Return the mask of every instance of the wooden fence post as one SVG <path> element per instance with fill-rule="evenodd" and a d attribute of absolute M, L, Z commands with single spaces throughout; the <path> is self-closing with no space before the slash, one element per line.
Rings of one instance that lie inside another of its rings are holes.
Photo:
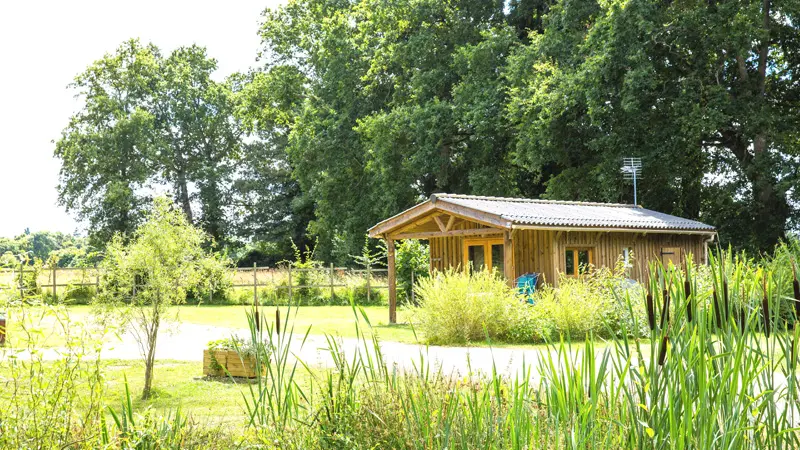
<path fill-rule="evenodd" d="M 330 262 L 330 282 L 331 298 L 331 302 L 333 302 L 335 298 L 334 279 L 334 264 Z"/>
<path fill-rule="evenodd" d="M 253 304 L 256 305 L 258 304 L 258 300 L 257 281 L 257 263 L 254 262 L 253 267 L 253 289 L 254 297 Z"/>
<path fill-rule="evenodd" d="M 292 268 L 290 263 L 288 266 L 288 294 L 289 304 L 291 304 L 292 300 Z"/>
<path fill-rule="evenodd" d="M 57 302 L 57 290 L 56 273 L 57 271 L 55 263 L 52 268 L 52 290 L 53 300 Z"/>
<path fill-rule="evenodd" d="M 371 302 L 371 276 L 370 265 L 368 261 L 366 267 L 367 299 L 368 306 Z"/>

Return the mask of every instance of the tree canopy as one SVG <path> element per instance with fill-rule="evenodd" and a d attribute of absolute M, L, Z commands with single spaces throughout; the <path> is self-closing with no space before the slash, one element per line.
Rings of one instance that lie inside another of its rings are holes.
<path fill-rule="evenodd" d="M 181 48 L 164 58 L 156 47 L 131 41 L 89 67 L 74 83 L 87 104 L 72 120 L 55 148 L 63 163 L 60 192 L 63 204 L 83 218 L 100 241 L 112 231 L 130 232 L 141 217 L 152 187 L 165 186 L 190 220 L 222 242 L 267 242 L 289 255 L 289 239 L 308 244 L 318 238 L 317 256 L 340 263 L 361 250 L 366 228 L 436 192 L 535 197 L 569 200 L 632 202 L 633 195 L 620 170 L 622 157 L 641 157 L 645 165 L 638 198 L 645 207 L 717 225 L 723 243 L 752 250 L 769 250 L 797 221 L 800 97 L 796 74 L 800 63 L 799 0 L 668 2 L 649 0 L 395 0 L 296 0 L 262 13 L 260 66 L 222 82 L 212 80 L 215 63 L 200 47 Z"/>
<path fill-rule="evenodd" d="M 226 208 L 230 203 L 230 180 L 241 143 L 237 123 L 233 118 L 234 107 L 231 90 L 225 83 L 215 81 L 210 77 L 216 69 L 216 61 L 207 56 L 205 49 L 197 46 L 181 47 L 165 57 L 156 46 L 132 40 L 121 45 L 116 53 L 104 56 L 76 78 L 72 86 L 84 102 L 84 107 L 73 116 L 56 145 L 55 154 L 62 162 L 59 198 L 66 208 L 87 222 L 92 236 L 97 242 L 106 243 L 115 232 L 130 234 L 142 220 L 154 193 L 167 190 L 189 218 L 218 241 L 229 236 Z"/>

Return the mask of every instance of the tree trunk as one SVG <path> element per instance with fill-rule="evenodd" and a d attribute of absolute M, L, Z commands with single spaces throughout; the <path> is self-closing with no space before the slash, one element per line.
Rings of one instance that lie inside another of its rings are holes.
<path fill-rule="evenodd" d="M 188 190 L 186 174 L 184 167 L 179 167 L 177 174 L 176 184 L 178 199 L 177 199 L 180 204 L 182 209 L 186 216 L 188 221 L 191 223 L 193 222 L 193 216 L 190 201 Z"/>
<path fill-rule="evenodd" d="M 155 306 L 152 324 L 147 336 L 148 342 L 147 354 L 145 360 L 145 374 L 144 385 L 142 395 L 142 399 L 145 400 L 149 398 L 151 394 L 154 364 L 156 346 L 157 342 L 157 338 L 160 319 L 157 306 Z"/>
<path fill-rule="evenodd" d="M 785 238 L 785 227 L 791 211 L 784 191 L 779 187 L 775 172 L 775 162 L 771 160 L 769 153 L 769 144 L 767 136 L 763 134 L 756 135 L 751 140 L 741 135 L 739 130 L 732 128 L 722 131 L 723 145 L 731 150 L 738 162 L 752 190 L 752 199 L 748 216 L 751 218 L 751 243 L 758 249 L 764 251 L 771 251 L 775 245 Z"/>
<path fill-rule="evenodd" d="M 762 250 L 770 250 L 785 237 L 786 223 L 790 214 L 790 208 L 784 192 L 778 187 L 778 181 L 774 175 L 773 164 L 769 157 L 767 140 L 764 135 L 757 135 L 753 141 L 754 156 L 752 162 L 746 170 L 747 175 L 752 185 L 753 201 L 753 229 L 757 231 L 754 236 L 756 245 Z"/>

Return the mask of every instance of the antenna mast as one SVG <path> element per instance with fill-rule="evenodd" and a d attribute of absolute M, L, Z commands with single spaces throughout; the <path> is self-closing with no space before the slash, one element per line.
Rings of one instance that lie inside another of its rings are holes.
<path fill-rule="evenodd" d="M 633 181 L 634 204 L 638 206 L 637 185 L 637 179 L 641 178 L 641 171 L 642 165 L 641 158 L 628 157 L 624 157 L 621 169 L 624 175 L 625 180 Z"/>

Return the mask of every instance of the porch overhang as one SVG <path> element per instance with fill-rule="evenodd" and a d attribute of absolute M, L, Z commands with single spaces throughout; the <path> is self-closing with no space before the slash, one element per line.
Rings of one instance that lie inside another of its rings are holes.
<path fill-rule="evenodd" d="M 499 215 L 451 203 L 439 198 L 434 193 L 430 199 L 404 211 L 377 224 L 368 230 L 368 237 L 399 240 L 404 239 L 428 239 L 437 237 L 460 236 L 472 236 L 494 234 L 501 234 L 512 229 L 513 223 Z M 458 220 L 471 222 L 482 225 L 482 228 L 460 230 L 452 229 Z"/>

